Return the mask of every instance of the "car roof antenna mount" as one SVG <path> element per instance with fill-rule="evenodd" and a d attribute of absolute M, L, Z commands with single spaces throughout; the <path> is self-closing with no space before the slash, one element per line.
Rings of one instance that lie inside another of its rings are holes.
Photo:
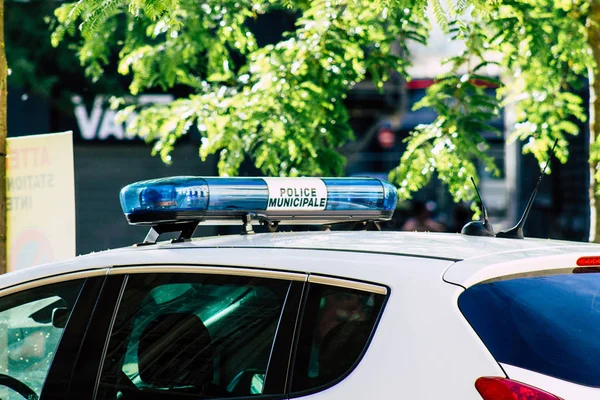
<path fill-rule="evenodd" d="M 471 179 L 472 182 L 480 202 L 482 214 L 482 220 L 476 221 L 471 221 L 463 226 L 461 233 L 466 235 L 473 236 L 488 236 L 492 237 L 496 235 L 495 234 L 493 228 L 488 219 L 488 214 L 477 186 L 472 176 Z"/>
<path fill-rule="evenodd" d="M 546 163 L 540 175 L 536 185 L 530 197 L 526 207 L 523 214 L 517 224 L 513 227 L 507 230 L 504 230 L 497 233 L 496 237 L 503 238 L 524 239 L 523 227 L 527 219 L 529 213 L 531 209 L 543 177 L 548 166 L 550 164 L 551 158 L 549 158 Z M 551 150 L 551 154 L 553 154 L 558 141 L 558 139 L 556 139 Z"/>

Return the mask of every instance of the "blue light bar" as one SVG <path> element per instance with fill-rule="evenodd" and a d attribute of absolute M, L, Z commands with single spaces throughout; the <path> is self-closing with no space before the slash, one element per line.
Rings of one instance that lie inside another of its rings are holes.
<path fill-rule="evenodd" d="M 182 176 L 149 180 L 131 184 L 123 188 L 120 193 L 121 206 L 130 224 L 139 225 L 156 225 L 175 222 L 196 221 L 218 224 L 240 223 L 242 217 L 250 216 L 254 223 L 275 222 L 282 224 L 326 224 L 339 222 L 373 220 L 378 221 L 391 219 L 397 200 L 397 192 L 394 186 L 388 182 L 373 178 L 231 178 Z"/>

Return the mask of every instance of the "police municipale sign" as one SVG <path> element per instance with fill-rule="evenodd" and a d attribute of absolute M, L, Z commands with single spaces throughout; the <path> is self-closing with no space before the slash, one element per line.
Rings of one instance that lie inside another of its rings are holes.
<path fill-rule="evenodd" d="M 327 189 L 325 184 L 321 179 L 317 178 L 288 179 L 282 178 L 263 178 L 267 183 L 269 195 L 267 210 L 325 210 L 327 201 Z"/>

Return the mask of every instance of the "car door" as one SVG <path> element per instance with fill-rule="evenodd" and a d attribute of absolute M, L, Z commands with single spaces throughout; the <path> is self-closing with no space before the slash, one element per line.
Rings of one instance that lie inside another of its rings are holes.
<path fill-rule="evenodd" d="M 108 270 L 97 270 L 92 272 L 68 274 L 32 281 L 4 289 L 0 293 L 0 399 L 62 399 L 68 388 L 81 343 L 80 339 L 84 334 Z"/>
<path fill-rule="evenodd" d="M 256 397 L 274 399 L 284 399 L 293 340 L 303 288 L 307 279 L 306 274 L 241 268 L 202 266 L 130 266 L 112 268 L 81 352 L 74 381 L 70 388 L 69 398 L 90 398 L 100 400 L 220 398 L 234 398 Z"/>

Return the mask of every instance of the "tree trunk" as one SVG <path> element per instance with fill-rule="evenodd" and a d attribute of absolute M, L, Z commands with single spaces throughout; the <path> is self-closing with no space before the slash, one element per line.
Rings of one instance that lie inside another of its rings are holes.
<path fill-rule="evenodd" d="M 4 0 L 0 0 L 0 274 L 7 272 L 7 226 L 6 171 L 6 156 L 7 118 L 7 83 L 8 69 L 5 50 L 4 31 Z"/>
<path fill-rule="evenodd" d="M 587 40 L 593 55 L 595 65 L 590 66 L 588 74 L 590 95 L 589 120 L 590 151 L 593 151 L 595 145 L 600 139 L 600 97 L 600 59 L 600 1 L 596 0 L 591 0 L 590 9 L 586 25 L 587 35 Z M 589 239 L 593 242 L 600 242 L 600 224 L 598 220 L 600 216 L 600 198 L 596 181 L 594 176 L 599 167 L 596 156 L 590 153 L 590 184 L 589 188 L 590 208 L 590 234 Z"/>

